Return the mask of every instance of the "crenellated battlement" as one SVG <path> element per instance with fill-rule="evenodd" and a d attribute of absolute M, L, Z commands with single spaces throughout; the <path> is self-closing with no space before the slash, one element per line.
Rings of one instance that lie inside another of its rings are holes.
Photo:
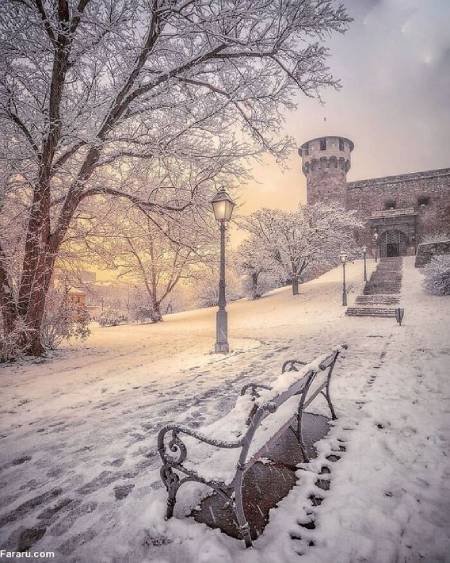
<path fill-rule="evenodd" d="M 320 158 L 310 158 L 307 162 L 303 163 L 302 170 L 305 175 L 307 175 L 311 172 L 320 171 L 326 171 L 336 169 L 340 169 L 346 173 L 350 170 L 351 164 L 350 160 L 343 157 L 331 156 L 327 157 L 322 155 Z"/>

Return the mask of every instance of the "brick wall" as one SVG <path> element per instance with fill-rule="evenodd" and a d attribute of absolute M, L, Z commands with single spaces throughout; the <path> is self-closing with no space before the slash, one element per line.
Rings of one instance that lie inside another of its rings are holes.
<path fill-rule="evenodd" d="M 385 202 L 393 202 L 396 208 L 414 208 L 417 212 L 417 237 L 419 242 L 424 235 L 437 232 L 450 233 L 450 168 L 440 170 L 421 172 L 397 176 L 379 178 L 347 183 L 347 208 L 352 209 L 357 209 L 361 218 L 365 220 L 374 213 L 385 209 Z M 420 205 L 421 198 L 426 201 L 426 205 Z"/>

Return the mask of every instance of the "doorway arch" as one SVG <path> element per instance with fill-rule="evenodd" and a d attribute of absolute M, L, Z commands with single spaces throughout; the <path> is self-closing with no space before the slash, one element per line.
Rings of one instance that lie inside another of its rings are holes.
<path fill-rule="evenodd" d="M 393 230 L 384 231 L 379 238 L 379 251 L 381 257 L 390 257 L 403 256 L 407 254 L 408 238 L 403 232 L 397 229 L 391 229 Z"/>

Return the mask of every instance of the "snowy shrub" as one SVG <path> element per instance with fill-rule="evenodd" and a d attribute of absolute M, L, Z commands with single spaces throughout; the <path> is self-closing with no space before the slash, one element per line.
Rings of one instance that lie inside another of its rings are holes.
<path fill-rule="evenodd" d="M 67 292 L 52 289 L 47 296 L 44 316 L 39 337 L 45 350 L 55 350 L 65 339 L 85 339 L 90 334 L 89 325 L 89 316 L 87 310 L 70 302 L 67 296 Z M 0 325 L 0 362 L 12 361 L 25 355 L 30 341 L 35 334 L 27 325 L 24 320 L 19 317 L 13 330 L 4 335 Z"/>
<path fill-rule="evenodd" d="M 52 290 L 47 297 L 44 317 L 41 329 L 41 340 L 42 344 L 46 350 L 54 350 L 60 345 L 62 341 L 73 338 L 82 340 L 88 337 L 90 333 L 89 324 L 90 319 L 87 310 L 82 306 L 73 303 L 69 300 L 67 291 Z"/>
<path fill-rule="evenodd" d="M 266 253 L 260 239 L 255 236 L 252 236 L 241 243 L 234 257 L 234 261 L 238 272 L 242 275 L 242 286 L 245 296 L 254 299 L 260 298 L 263 294 L 279 285 L 279 279 L 277 279 L 277 266 Z"/>
<path fill-rule="evenodd" d="M 278 283 L 275 282 L 273 276 L 262 273 L 259 274 L 254 272 L 245 276 L 242 283 L 245 296 L 252 299 L 256 299 L 260 298 L 263 294 L 277 287 Z"/>
<path fill-rule="evenodd" d="M 128 321 L 127 316 L 116 309 L 108 308 L 101 313 L 99 317 L 99 322 L 100 326 L 104 327 L 109 326 L 117 326 L 124 323 Z"/>
<path fill-rule="evenodd" d="M 428 234 L 423 237 L 422 243 L 434 243 L 445 242 L 450 241 L 450 233 L 446 232 L 438 232 L 434 233 Z"/>
<path fill-rule="evenodd" d="M 423 271 L 425 278 L 423 283 L 427 292 L 436 295 L 450 295 L 450 255 L 440 255 L 438 256 L 434 256 L 430 262 L 424 267 Z"/>
<path fill-rule="evenodd" d="M 132 319 L 138 323 L 154 322 L 158 322 L 162 320 L 162 316 L 161 312 L 158 307 L 155 311 L 151 306 L 138 306 L 133 310 L 132 315 Z"/>
<path fill-rule="evenodd" d="M 202 277 L 196 282 L 194 289 L 194 300 L 195 306 L 202 307 L 200 308 L 218 306 L 219 290 L 218 285 L 219 287 L 218 273 L 205 270 Z M 244 296 L 241 288 L 241 280 L 234 270 L 230 268 L 226 273 L 226 298 L 227 302 L 234 301 Z"/>
<path fill-rule="evenodd" d="M 0 363 L 12 361 L 19 358 L 24 355 L 26 347 L 28 342 L 27 333 L 31 336 L 30 330 L 23 320 L 17 319 L 14 330 L 5 334 L 2 329 L 3 323 L 0 323 Z"/>
<path fill-rule="evenodd" d="M 132 319 L 139 323 L 150 321 L 152 317 L 152 312 L 150 308 L 149 307 L 141 306 L 137 306 L 133 311 Z"/>

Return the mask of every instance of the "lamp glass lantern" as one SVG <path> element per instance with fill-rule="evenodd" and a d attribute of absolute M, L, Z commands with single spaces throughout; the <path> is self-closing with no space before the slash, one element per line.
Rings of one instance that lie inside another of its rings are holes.
<path fill-rule="evenodd" d="M 213 198 L 211 202 L 213 208 L 215 219 L 220 222 L 228 222 L 231 218 L 232 214 L 235 204 L 225 189 L 220 189 L 217 193 Z"/>
<path fill-rule="evenodd" d="M 348 257 L 346 253 L 341 253 L 340 255 L 340 259 L 343 264 L 345 264 L 347 260 Z"/>

